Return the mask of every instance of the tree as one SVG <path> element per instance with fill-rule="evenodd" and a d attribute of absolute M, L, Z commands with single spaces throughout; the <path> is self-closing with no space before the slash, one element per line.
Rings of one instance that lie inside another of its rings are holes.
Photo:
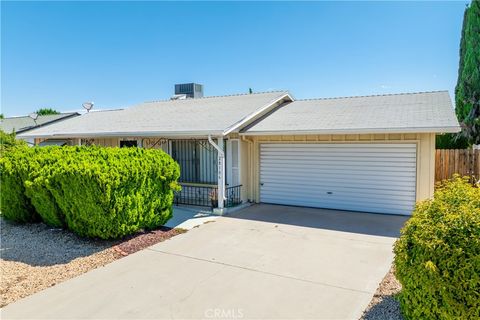
<path fill-rule="evenodd" d="M 460 60 L 457 84 L 455 90 L 456 113 L 462 127 L 462 131 L 459 136 L 465 138 L 471 144 L 480 144 L 480 0 L 472 0 L 471 4 L 465 9 L 460 48 Z"/>
<path fill-rule="evenodd" d="M 4 117 L 3 113 L 0 113 L 0 119 L 4 119 Z"/>
<path fill-rule="evenodd" d="M 61 113 L 51 108 L 41 108 L 35 112 L 39 115 L 50 115 L 59 114 Z"/>

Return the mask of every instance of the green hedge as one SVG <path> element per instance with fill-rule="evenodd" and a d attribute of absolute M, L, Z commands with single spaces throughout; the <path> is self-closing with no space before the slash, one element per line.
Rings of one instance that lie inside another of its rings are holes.
<path fill-rule="evenodd" d="M 456 177 L 450 181 L 444 182 L 435 192 L 434 199 L 418 204 L 411 218 L 402 230 L 401 235 L 394 247 L 396 275 L 403 287 L 399 297 L 403 315 L 408 319 L 480 319 L 480 189 L 474 187 L 465 180 Z"/>
<path fill-rule="evenodd" d="M 116 238 L 133 233 L 141 229 L 151 229 L 162 225 L 172 217 L 173 191 L 179 188 L 176 182 L 180 173 L 178 164 L 168 155 L 162 151 L 150 149 L 126 148 L 77 147 L 54 147 L 18 148 L 9 152 L 0 161 L 0 167 L 2 175 L 2 199 L 5 189 L 7 194 L 6 201 L 2 201 L 2 215 L 9 219 L 22 222 L 31 220 L 23 216 L 34 217 L 36 211 L 45 223 L 58 227 L 67 227 L 81 236 L 96 237 L 105 239 Z M 17 210 L 21 204 L 27 204 L 36 210 Z M 7 205 L 14 199 L 15 207 Z M 17 184 L 17 188 L 12 187 L 14 183 L 3 183 L 13 181 Z"/>
<path fill-rule="evenodd" d="M 1 194 L 0 199 L 1 215 L 7 219 L 19 222 L 29 222 L 38 221 L 39 217 L 31 203 L 30 199 L 26 196 L 24 183 L 27 179 L 30 171 L 31 149 L 27 147 L 9 147 L 4 150 L 2 146 L 3 151 L 0 160 L 0 165 L 1 175 L 0 179 L 1 185 L 0 184 Z"/>

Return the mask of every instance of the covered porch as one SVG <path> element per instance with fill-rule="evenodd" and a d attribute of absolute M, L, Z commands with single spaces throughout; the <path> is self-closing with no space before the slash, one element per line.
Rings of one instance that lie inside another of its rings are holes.
<path fill-rule="evenodd" d="M 198 206 L 213 209 L 217 208 L 222 209 L 236 206 L 241 204 L 245 199 L 240 172 L 240 140 L 229 137 L 201 137 L 127 137 L 78 139 L 77 144 L 82 145 L 97 145 L 113 147 L 138 147 L 160 149 L 168 153 L 180 165 L 180 172 L 179 183 L 182 189 L 174 194 L 174 205 L 183 205 Z"/>

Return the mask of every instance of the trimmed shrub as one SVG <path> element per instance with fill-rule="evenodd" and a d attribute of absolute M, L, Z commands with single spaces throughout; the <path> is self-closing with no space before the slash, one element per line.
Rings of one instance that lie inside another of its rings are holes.
<path fill-rule="evenodd" d="M 45 223 L 60 227 L 67 227 L 81 236 L 96 237 L 105 239 L 122 237 L 142 229 L 151 229 L 162 225 L 172 217 L 173 191 L 178 189 L 177 180 L 180 173 L 178 164 L 167 154 L 160 150 L 130 148 L 76 147 L 52 147 L 34 148 L 29 158 L 28 175 L 23 181 L 25 188 L 25 194 Z"/>
<path fill-rule="evenodd" d="M 480 315 L 480 189 L 472 186 L 468 181 L 457 176 L 450 181 L 445 181 L 436 191 L 433 199 L 418 204 L 411 218 L 402 230 L 401 236 L 394 246 L 396 275 L 403 287 L 399 297 L 403 315 L 408 319 L 478 319 Z"/>
<path fill-rule="evenodd" d="M 67 159 L 71 159 L 75 149 L 66 148 L 55 146 L 50 147 L 41 147 L 33 148 L 33 152 L 30 161 L 30 170 L 28 178 L 24 181 L 25 189 L 25 193 L 38 213 L 44 223 L 54 227 L 66 227 L 64 214 L 59 207 L 52 193 L 52 188 L 49 180 L 54 172 L 59 169 L 59 162 Z"/>
<path fill-rule="evenodd" d="M 4 152 L 8 151 L 9 148 L 17 146 L 27 146 L 26 142 L 22 140 L 18 140 L 17 141 L 15 132 L 8 134 L 10 133 L 5 133 L 4 131 L 0 130 L 0 153 L 3 155 Z"/>
<path fill-rule="evenodd" d="M 0 179 L 1 185 L 0 208 L 2 216 L 9 220 L 22 223 L 29 222 L 38 221 L 39 218 L 30 200 L 25 193 L 25 185 L 24 183 L 27 179 L 30 171 L 30 163 L 32 152 L 31 148 L 24 146 L 10 147 L 6 149 L 2 149 L 2 157 L 0 157 Z"/>

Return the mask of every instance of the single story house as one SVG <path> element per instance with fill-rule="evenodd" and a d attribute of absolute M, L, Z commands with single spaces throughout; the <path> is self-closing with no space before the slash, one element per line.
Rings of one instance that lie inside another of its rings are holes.
<path fill-rule="evenodd" d="M 92 112 L 42 128 L 20 134 L 25 138 L 48 139 L 70 139 L 81 145 L 93 144 L 112 147 L 132 146 L 161 149 L 169 153 L 180 165 L 182 190 L 176 197 L 176 203 L 207 205 L 214 201 L 221 208 L 244 202 L 257 202 L 391 214 L 410 215 L 416 201 L 432 197 L 434 189 L 435 134 L 460 131 L 448 92 L 444 91 L 298 100 L 286 91 L 194 98 L 176 94 L 171 100 L 146 102 L 133 107 L 117 110 Z"/>
<path fill-rule="evenodd" d="M 0 120 L 0 130 L 7 133 L 11 133 L 15 132 L 17 134 L 25 133 L 29 131 L 34 129 L 52 124 L 56 122 L 64 120 L 80 115 L 79 113 L 75 112 L 68 113 L 63 113 L 48 115 L 39 115 L 36 120 L 29 116 L 8 117 Z M 34 138 L 23 138 L 26 142 L 30 144 L 34 144 Z"/>

